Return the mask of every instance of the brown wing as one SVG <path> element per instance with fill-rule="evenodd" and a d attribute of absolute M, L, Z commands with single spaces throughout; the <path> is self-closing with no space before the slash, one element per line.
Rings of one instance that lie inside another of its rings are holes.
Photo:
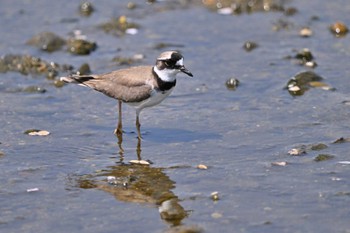
<path fill-rule="evenodd" d="M 143 100 L 147 98 L 151 95 L 153 81 L 152 70 L 152 66 L 142 66 L 140 67 L 136 67 L 114 71 L 112 72 L 100 75 L 83 76 L 75 77 L 76 81 L 78 79 L 82 81 L 81 84 L 85 85 L 89 87 L 105 94 L 110 97 L 121 100 L 125 102 L 138 102 Z"/>

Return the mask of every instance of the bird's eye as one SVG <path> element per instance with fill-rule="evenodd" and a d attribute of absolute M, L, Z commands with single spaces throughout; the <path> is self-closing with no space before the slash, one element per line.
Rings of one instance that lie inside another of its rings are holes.
<path fill-rule="evenodd" d="M 176 63 L 172 61 L 165 61 L 165 65 L 170 68 L 174 68 Z"/>

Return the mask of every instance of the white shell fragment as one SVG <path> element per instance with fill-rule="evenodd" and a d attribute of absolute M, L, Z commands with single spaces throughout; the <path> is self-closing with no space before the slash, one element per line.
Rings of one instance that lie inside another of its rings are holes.
<path fill-rule="evenodd" d="M 29 193 L 31 192 L 35 192 L 39 191 L 39 188 L 30 188 L 32 189 L 27 189 L 28 194 Z"/>
<path fill-rule="evenodd" d="M 35 136 L 46 136 L 50 134 L 50 132 L 45 130 L 41 130 L 39 131 L 35 131 L 28 133 L 28 135 Z"/>
<path fill-rule="evenodd" d="M 233 9 L 230 7 L 224 7 L 226 8 L 221 8 L 217 10 L 217 13 L 220 14 L 225 15 L 229 15 L 233 13 Z"/>
<path fill-rule="evenodd" d="M 207 166 L 203 164 L 199 164 L 198 166 L 197 164 L 197 168 L 202 170 L 206 170 L 209 168 Z"/>
<path fill-rule="evenodd" d="M 287 164 L 287 162 L 285 161 L 279 161 L 275 162 L 270 163 L 275 166 L 286 166 Z"/>
<path fill-rule="evenodd" d="M 150 162 L 149 162 L 145 160 L 130 160 L 129 163 L 134 164 L 146 165 L 150 165 Z"/>
<path fill-rule="evenodd" d="M 108 176 L 107 178 L 107 182 L 110 184 L 116 184 L 116 177 L 114 176 Z"/>
<path fill-rule="evenodd" d="M 350 165 L 350 161 L 339 161 L 338 164 L 349 165 Z"/>
<path fill-rule="evenodd" d="M 313 33 L 311 29 L 306 27 L 304 28 L 302 28 L 299 33 L 300 36 L 303 37 L 308 37 L 312 36 Z"/>
<path fill-rule="evenodd" d="M 50 132 L 45 130 L 31 129 L 24 132 L 24 133 L 31 136 L 46 136 L 50 134 Z"/>
<path fill-rule="evenodd" d="M 125 33 L 131 35 L 136 35 L 138 33 L 138 29 L 134 28 L 130 28 L 126 29 Z"/>

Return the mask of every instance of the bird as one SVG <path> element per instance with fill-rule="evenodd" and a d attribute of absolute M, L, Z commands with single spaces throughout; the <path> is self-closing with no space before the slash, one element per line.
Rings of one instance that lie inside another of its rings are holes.
<path fill-rule="evenodd" d="M 118 122 L 117 127 L 114 132 L 117 136 L 123 133 L 122 128 L 122 103 L 128 104 L 136 109 L 136 122 L 137 136 L 140 141 L 142 138 L 140 128 L 141 126 L 139 118 L 141 111 L 145 108 L 154 106 L 162 102 L 173 90 L 176 84 L 176 75 L 181 72 L 193 78 L 193 74 L 184 66 L 184 57 L 177 51 L 164 51 L 157 58 L 154 66 L 136 66 L 128 68 L 116 70 L 108 73 L 87 75 L 72 75 L 68 77 L 61 77 L 60 80 L 67 83 L 73 83 L 93 89 L 106 95 L 107 96 L 118 100 Z"/>

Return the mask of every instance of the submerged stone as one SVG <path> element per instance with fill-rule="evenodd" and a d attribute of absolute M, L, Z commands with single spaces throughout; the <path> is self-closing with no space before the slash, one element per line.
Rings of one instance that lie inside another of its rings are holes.
<path fill-rule="evenodd" d="M 73 54 L 80 55 L 87 55 L 89 54 L 97 48 L 97 46 L 95 42 L 91 42 L 86 40 L 71 38 L 73 39 L 69 39 L 67 42 L 68 51 Z"/>
<path fill-rule="evenodd" d="M 65 40 L 60 37 L 54 33 L 50 32 L 41 32 L 33 37 L 29 40 L 27 42 L 28 45 L 31 45 L 37 47 L 42 50 L 45 51 L 49 52 L 53 52 L 61 49 L 64 44 L 66 43 Z"/>
<path fill-rule="evenodd" d="M 113 58 L 113 60 L 112 61 L 117 63 L 119 65 L 131 65 L 135 63 L 139 62 L 145 57 L 142 55 L 136 55 L 132 57 L 120 57 L 120 56 Z"/>
<path fill-rule="evenodd" d="M 313 87 L 316 88 L 320 88 L 324 90 L 334 90 L 334 88 L 323 82 L 323 78 L 317 74 L 312 71 L 307 71 L 299 73 L 290 79 L 287 84 L 286 87 L 290 94 L 294 96 L 298 96 L 302 95 L 308 90 Z"/>
<path fill-rule="evenodd" d="M 317 144 L 311 145 L 311 148 L 309 149 L 317 151 L 322 150 L 328 148 L 328 146 L 326 144 L 321 143 Z"/>
<path fill-rule="evenodd" d="M 90 67 L 88 63 L 85 63 L 81 65 L 77 72 L 78 75 L 82 75 L 91 74 L 91 72 Z"/>
<path fill-rule="evenodd" d="M 155 49 L 159 49 L 158 50 L 167 48 L 172 47 L 181 48 L 185 46 L 181 44 L 170 43 L 162 42 L 156 44 L 152 47 Z"/>
<path fill-rule="evenodd" d="M 23 89 L 24 92 L 33 93 L 45 93 L 46 91 L 47 90 L 43 88 L 38 86 L 30 86 Z"/>
<path fill-rule="evenodd" d="M 125 35 L 128 29 L 139 29 L 140 27 L 138 24 L 131 22 L 125 17 L 127 16 L 120 16 L 118 19 L 114 18 L 112 19 L 108 22 L 102 24 L 98 27 L 100 28 L 107 33 L 114 34 L 118 36 L 120 36 Z"/>
<path fill-rule="evenodd" d="M 263 0 L 257 0 L 253 1 L 249 0 L 224 0 L 218 1 L 206 0 L 201 1 L 205 6 L 211 10 L 218 12 L 220 14 L 238 14 L 245 13 L 262 12 L 279 11 L 284 12 L 289 15 L 292 10 L 285 9 L 282 1 L 276 0 L 271 0 L 267 1 Z"/>
<path fill-rule="evenodd" d="M 350 142 L 350 138 L 346 138 L 342 137 L 338 139 L 333 142 L 334 144 L 338 143 L 341 143 Z"/>
<path fill-rule="evenodd" d="M 329 160 L 334 158 L 335 157 L 334 155 L 324 154 L 319 154 L 319 155 L 315 157 L 314 161 L 318 162 L 323 161 Z"/>

